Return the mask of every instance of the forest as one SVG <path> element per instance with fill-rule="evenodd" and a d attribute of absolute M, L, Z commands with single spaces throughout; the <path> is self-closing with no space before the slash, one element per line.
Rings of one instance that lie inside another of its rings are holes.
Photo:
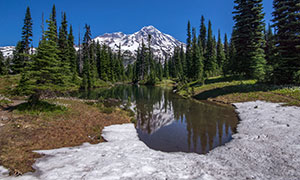
<path fill-rule="evenodd" d="M 231 36 L 226 35 L 222 38 L 220 29 L 216 38 L 212 30 L 212 23 L 209 19 L 208 25 L 202 15 L 199 30 L 190 25 L 189 21 L 187 25 L 187 33 L 186 46 L 176 47 L 173 56 L 167 57 L 163 61 L 154 57 L 151 48 L 151 35 L 148 36 L 148 42 L 142 41 L 137 51 L 136 61 L 132 64 L 125 65 L 120 45 L 118 45 L 119 51 L 115 52 L 106 45 L 92 40 L 91 26 L 86 24 L 83 40 L 79 37 L 79 44 L 75 47 L 72 25 L 68 25 L 66 12 L 62 12 L 61 25 L 57 25 L 57 12 L 54 4 L 50 16 L 46 21 L 46 29 L 43 21 L 41 25 L 43 34 L 35 51 L 32 44 L 33 22 L 29 6 L 27 8 L 22 29 L 21 40 L 17 43 L 13 58 L 4 59 L 0 53 L 0 75 L 21 74 L 21 79 L 15 90 L 16 94 L 29 95 L 29 102 L 33 104 L 37 103 L 41 97 L 49 92 L 62 92 L 72 88 L 76 89 L 89 90 L 99 86 L 104 82 L 120 82 L 153 85 L 164 79 L 171 79 L 183 85 L 193 81 L 204 84 L 206 79 L 217 76 L 234 76 L 249 79 L 257 79 L 260 83 L 281 85 L 286 84 L 292 84 L 296 85 L 300 83 L 300 42 L 299 33 L 300 29 L 299 12 L 300 8 L 296 1 L 289 1 L 275 0 L 273 4 L 274 8 L 272 25 L 265 25 L 262 0 L 245 1 L 236 0 L 233 14 L 235 23 Z"/>

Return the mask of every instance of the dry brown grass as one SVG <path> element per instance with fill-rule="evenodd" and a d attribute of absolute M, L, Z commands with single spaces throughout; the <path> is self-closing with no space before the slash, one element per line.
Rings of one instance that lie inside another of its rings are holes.
<path fill-rule="evenodd" d="M 36 159 L 42 156 L 31 151 L 35 150 L 42 150 L 74 146 L 80 145 L 85 142 L 96 143 L 103 141 L 101 137 L 101 132 L 104 126 L 115 124 L 128 123 L 130 119 L 125 112 L 117 110 L 110 114 L 101 113 L 96 107 L 90 106 L 80 101 L 68 100 L 57 100 L 59 103 L 68 104 L 68 111 L 62 114 L 50 115 L 41 114 L 39 115 L 19 114 L 5 110 L 0 111 L 0 119 L 1 117 L 1 113 L 10 119 L 1 122 L 6 124 L 0 128 L 0 164 L 9 169 L 11 174 L 15 174 L 16 175 L 34 171 L 32 166 Z"/>

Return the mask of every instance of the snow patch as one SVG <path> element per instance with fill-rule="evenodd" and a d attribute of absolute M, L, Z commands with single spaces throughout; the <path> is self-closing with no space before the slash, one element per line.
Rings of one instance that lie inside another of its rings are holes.
<path fill-rule="evenodd" d="M 300 141 L 300 107 L 285 107 L 275 103 L 269 103 L 258 101 L 256 102 L 236 103 L 237 111 L 241 119 L 238 129 L 238 133 L 232 136 L 235 138 L 230 142 L 213 150 L 206 155 L 201 155 L 193 153 L 168 153 L 152 150 L 139 140 L 133 124 L 115 125 L 103 128 L 103 137 L 109 142 L 93 145 L 86 143 L 81 146 L 42 151 L 36 151 L 47 155 L 39 159 L 34 166 L 37 170 L 35 173 L 29 173 L 19 177 L 8 177 L 7 172 L 4 168 L 0 167 L 0 179 L 41 179 L 45 180 L 52 179 L 227 179 L 259 179 L 296 180 L 300 179 L 300 153 L 299 149 Z"/>

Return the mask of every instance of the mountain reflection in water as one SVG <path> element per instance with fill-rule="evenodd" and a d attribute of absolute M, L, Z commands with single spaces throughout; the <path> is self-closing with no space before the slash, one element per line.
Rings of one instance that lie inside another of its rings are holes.
<path fill-rule="evenodd" d="M 153 149 L 168 152 L 187 152 L 206 153 L 210 150 L 220 145 L 224 144 L 232 139 L 232 135 L 236 128 L 238 121 L 233 109 L 209 103 L 200 103 L 193 100 L 185 99 L 171 92 L 171 90 L 158 87 L 138 86 L 122 86 L 124 85 L 114 87 L 108 90 L 97 89 L 87 94 L 82 94 L 76 95 L 82 98 L 97 99 L 101 97 L 108 98 L 117 98 L 126 101 L 130 99 L 133 105 L 133 108 L 136 114 L 137 124 L 136 126 L 139 138 L 148 146 Z"/>

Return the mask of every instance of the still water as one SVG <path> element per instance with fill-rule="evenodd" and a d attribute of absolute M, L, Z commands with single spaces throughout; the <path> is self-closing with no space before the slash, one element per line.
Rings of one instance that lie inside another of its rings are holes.
<path fill-rule="evenodd" d="M 140 140 L 153 149 L 168 152 L 194 152 L 203 154 L 216 147 L 224 144 L 232 139 L 232 135 L 235 131 L 238 121 L 238 119 L 233 109 L 206 102 L 197 102 L 193 100 L 184 99 L 174 93 L 170 89 L 148 86 L 129 86 L 122 85 L 107 89 L 97 89 L 87 93 L 79 93 L 74 96 L 81 98 L 88 99 L 111 98 L 116 98 L 125 101 L 132 101 L 132 108 L 136 115 L 137 122 L 136 127 Z"/>

